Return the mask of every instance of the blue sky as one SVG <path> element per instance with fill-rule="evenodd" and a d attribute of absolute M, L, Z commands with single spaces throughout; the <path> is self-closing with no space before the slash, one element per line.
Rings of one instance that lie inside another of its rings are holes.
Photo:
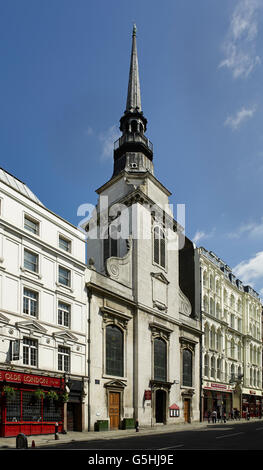
<path fill-rule="evenodd" d="M 48 208 L 76 225 L 80 219 L 77 215 L 78 205 L 85 203 L 96 203 L 96 189 L 112 176 L 112 144 L 118 135 L 118 124 L 125 107 L 133 22 L 137 23 L 137 39 L 143 111 L 148 120 L 148 136 L 154 145 L 155 176 L 172 192 L 171 204 L 186 204 L 186 234 L 197 243 L 213 251 L 235 269 L 240 279 L 252 285 L 263 294 L 263 215 L 262 211 L 263 189 L 263 135 L 262 131 L 263 103 L 262 91 L 263 75 L 262 51 L 263 47 L 262 0 L 167 0 L 163 3 L 153 0 L 45 0 L 14 0 L 0 4 L 1 105 L 0 110 L 0 132 L 1 166 L 25 182 Z"/>

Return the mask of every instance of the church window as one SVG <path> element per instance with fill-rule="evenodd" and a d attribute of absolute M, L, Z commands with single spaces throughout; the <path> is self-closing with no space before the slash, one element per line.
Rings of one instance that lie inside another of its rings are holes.
<path fill-rule="evenodd" d="M 165 238 L 164 231 L 159 227 L 155 227 L 154 230 L 154 262 L 165 268 Z"/>
<path fill-rule="evenodd" d="M 123 364 L 124 360 L 123 355 L 123 332 L 119 328 L 114 325 L 110 325 L 106 327 L 106 374 L 114 376 L 118 376 L 122 377 L 124 373 L 124 369 Z"/>
<path fill-rule="evenodd" d="M 192 352 L 188 349 L 184 349 L 183 352 L 183 386 L 192 387 Z"/>
<path fill-rule="evenodd" d="M 166 342 L 160 338 L 156 338 L 154 341 L 154 379 L 160 381 L 166 381 L 167 379 L 167 353 Z"/>
<path fill-rule="evenodd" d="M 115 225 L 111 225 L 108 230 L 106 235 L 104 239 L 104 264 L 108 258 L 111 257 L 117 257 L 118 247 L 117 228 Z"/>

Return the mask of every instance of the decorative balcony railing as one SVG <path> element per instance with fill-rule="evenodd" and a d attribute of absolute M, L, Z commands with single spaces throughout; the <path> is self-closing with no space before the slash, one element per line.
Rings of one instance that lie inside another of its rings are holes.
<path fill-rule="evenodd" d="M 125 134 L 119 138 L 119 139 L 114 142 L 114 150 L 118 149 L 119 147 L 125 143 L 132 142 L 137 143 L 141 143 L 143 144 L 153 152 L 153 145 L 151 141 L 146 137 L 138 133 L 128 133 L 130 134 Z"/>

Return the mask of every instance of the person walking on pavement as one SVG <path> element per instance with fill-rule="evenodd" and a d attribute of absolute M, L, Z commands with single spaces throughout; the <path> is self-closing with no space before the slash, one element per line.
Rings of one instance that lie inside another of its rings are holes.
<path fill-rule="evenodd" d="M 208 420 L 208 424 L 210 424 L 211 412 L 212 411 L 208 410 L 207 415 Z"/>
<path fill-rule="evenodd" d="M 212 415 L 212 423 L 216 423 L 217 418 L 217 414 L 216 410 L 213 410 Z"/>

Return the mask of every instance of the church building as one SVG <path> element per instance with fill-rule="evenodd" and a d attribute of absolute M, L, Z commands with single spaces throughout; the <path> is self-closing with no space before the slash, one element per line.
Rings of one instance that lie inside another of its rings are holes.
<path fill-rule="evenodd" d="M 126 109 L 120 120 L 121 137 L 114 143 L 114 164 L 112 177 L 97 190 L 98 200 L 96 210 L 86 226 L 88 268 L 86 274 L 86 285 L 88 293 L 88 367 L 89 382 L 86 400 L 89 431 L 93 430 L 101 422 L 108 421 L 110 429 L 120 428 L 133 419 L 143 426 L 199 421 L 200 383 L 200 308 L 195 283 L 195 255 L 193 246 L 189 267 L 193 281 L 190 299 L 180 286 L 180 275 L 179 262 L 184 262 L 184 257 L 179 261 L 179 249 L 184 240 L 183 229 L 174 218 L 169 203 L 170 192 L 157 178 L 154 173 L 153 145 L 146 136 L 147 120 L 142 110 L 136 40 L 136 26 L 133 27 L 132 46 Z"/>

